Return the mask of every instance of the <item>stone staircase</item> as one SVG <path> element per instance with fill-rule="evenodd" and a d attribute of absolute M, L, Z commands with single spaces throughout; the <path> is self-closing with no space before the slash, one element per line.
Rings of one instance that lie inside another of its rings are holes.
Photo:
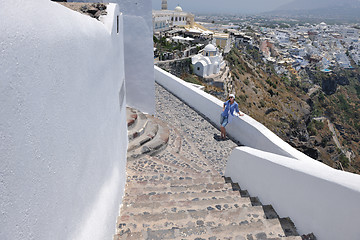
<path fill-rule="evenodd" d="M 315 239 L 313 235 L 299 236 L 293 223 L 289 218 L 280 218 L 271 205 L 262 205 L 258 198 L 252 197 L 236 183 L 232 182 L 230 178 L 222 177 L 188 139 L 177 129 L 152 116 L 146 115 L 134 109 L 127 108 L 128 133 L 129 141 L 127 165 L 127 180 L 124 197 L 117 222 L 117 232 L 113 240 L 130 239 L 193 239 L 200 240 L 204 239 L 213 240 L 219 239 L 270 240 L 281 239 L 288 240 Z"/>

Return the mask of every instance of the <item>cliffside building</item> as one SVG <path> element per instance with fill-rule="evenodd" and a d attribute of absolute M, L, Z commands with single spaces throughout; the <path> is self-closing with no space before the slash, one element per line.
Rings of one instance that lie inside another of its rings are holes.
<path fill-rule="evenodd" d="M 153 24 L 153 31 L 156 32 L 161 32 L 170 30 L 173 27 L 179 27 L 188 25 L 192 25 L 194 22 L 194 15 L 183 11 L 181 7 L 177 6 L 174 10 L 169 10 L 162 8 L 162 10 L 153 10 L 152 14 Z"/>
<path fill-rule="evenodd" d="M 219 52 L 217 48 L 212 44 L 208 44 L 203 50 L 203 52 L 193 57 L 192 58 L 192 64 L 194 68 L 194 73 L 199 76 L 202 77 L 207 77 L 220 72 L 221 67 L 225 65 L 225 63 L 222 56 Z"/>

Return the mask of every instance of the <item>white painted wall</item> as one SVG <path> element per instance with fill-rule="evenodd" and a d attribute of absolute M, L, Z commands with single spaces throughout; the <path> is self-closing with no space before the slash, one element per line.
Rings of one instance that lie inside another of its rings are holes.
<path fill-rule="evenodd" d="M 104 19 L 105 25 L 101 22 L 71 10 L 49 0 L 25 1 L 20 0 L 8 1 L 1 0 L 0 17 L 0 161 L 0 239 L 22 240 L 27 239 L 111 239 L 115 231 L 115 226 L 125 182 L 125 171 L 127 140 L 125 108 L 123 33 L 117 34 L 112 21 Z M 119 9 L 113 5 L 109 9 L 111 19 L 114 14 L 119 13 Z"/>
<path fill-rule="evenodd" d="M 154 63 L 153 43 L 152 2 L 148 0 L 94 0 L 68 0 L 68 2 L 112 2 L 118 4 L 123 15 L 124 23 L 124 47 L 125 51 L 124 56 L 126 60 L 125 63 L 125 68 L 127 103 L 130 106 L 147 113 L 154 114 L 155 112 L 155 94 L 153 61 Z"/>
<path fill-rule="evenodd" d="M 239 182 L 241 186 L 249 191 L 251 195 L 259 196 L 263 204 L 272 204 L 282 217 L 290 216 L 302 235 L 313 231 L 319 240 L 345 239 L 354 240 L 359 239 L 360 231 L 357 226 L 360 221 L 360 175 L 335 170 L 309 157 L 293 148 L 278 137 L 264 126 L 246 115 L 242 117 L 237 117 L 226 127 L 229 134 L 246 146 L 234 150 L 228 162 L 225 175 L 231 177 L 235 182 Z M 220 116 L 223 102 L 155 66 L 155 80 L 163 86 L 213 122 L 219 127 Z"/>
<path fill-rule="evenodd" d="M 229 159 L 226 170 L 225 175 L 231 177 L 234 182 L 239 182 L 242 188 L 247 189 L 252 196 L 259 196 L 260 200 L 263 204 L 272 204 L 277 212 L 282 217 L 290 216 L 297 228 L 300 234 L 305 234 L 313 232 L 319 240 L 337 240 L 341 239 L 354 240 L 359 239 L 360 233 L 360 228 L 358 227 L 360 220 L 360 176 L 358 175 L 333 169 L 323 164 L 313 164 L 309 162 L 281 156 L 261 151 L 247 147 L 239 147 L 234 150 Z"/>
<path fill-rule="evenodd" d="M 153 65 L 154 58 L 153 45 L 152 2 L 148 0 L 138 0 L 134 2 L 133 0 L 117 0 L 121 10 L 124 14 L 125 52 L 125 66 L 126 82 L 127 104 L 140 110 L 151 114 L 155 114 L 155 85 Z"/>

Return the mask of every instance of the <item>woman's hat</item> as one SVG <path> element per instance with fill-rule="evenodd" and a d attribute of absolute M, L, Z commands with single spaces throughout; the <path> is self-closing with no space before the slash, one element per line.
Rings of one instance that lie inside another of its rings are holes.
<path fill-rule="evenodd" d="M 234 94 L 230 94 L 229 97 L 229 98 L 232 97 L 235 99 L 235 95 Z"/>

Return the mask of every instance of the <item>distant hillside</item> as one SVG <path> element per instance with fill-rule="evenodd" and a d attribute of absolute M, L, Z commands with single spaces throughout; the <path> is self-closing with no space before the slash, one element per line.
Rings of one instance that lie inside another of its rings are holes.
<path fill-rule="evenodd" d="M 268 13 L 271 14 L 279 15 L 298 16 L 314 16 L 327 18 L 344 19 L 360 19 L 360 1 L 358 0 L 304 0 L 295 0 L 291 2 L 280 7 L 274 11 Z"/>
<path fill-rule="evenodd" d="M 281 11 L 284 10 L 292 10 L 290 11 L 297 10 L 309 10 L 322 9 L 338 7 L 345 8 L 352 8 L 356 6 L 360 6 L 360 1 L 356 0 L 340 0 L 342 1 L 336 0 L 295 0 L 291 2 L 281 6 L 277 10 Z"/>
<path fill-rule="evenodd" d="M 237 101 L 241 110 L 266 126 L 289 144 L 313 158 L 333 167 L 360 174 L 360 124 L 358 120 L 360 116 L 360 69 L 346 70 L 341 70 L 336 74 L 329 75 L 324 73 L 302 70 L 298 75 L 280 76 L 276 74 L 272 65 L 262 62 L 261 55 L 257 49 L 239 49 L 233 48 L 226 57 L 231 70 Z M 327 89 L 333 82 L 335 90 L 327 94 L 323 90 Z M 351 163 L 346 156 L 347 152 L 351 153 Z M 310 83 L 310 78 L 316 85 Z M 337 139 L 333 138 L 335 134 Z"/>

